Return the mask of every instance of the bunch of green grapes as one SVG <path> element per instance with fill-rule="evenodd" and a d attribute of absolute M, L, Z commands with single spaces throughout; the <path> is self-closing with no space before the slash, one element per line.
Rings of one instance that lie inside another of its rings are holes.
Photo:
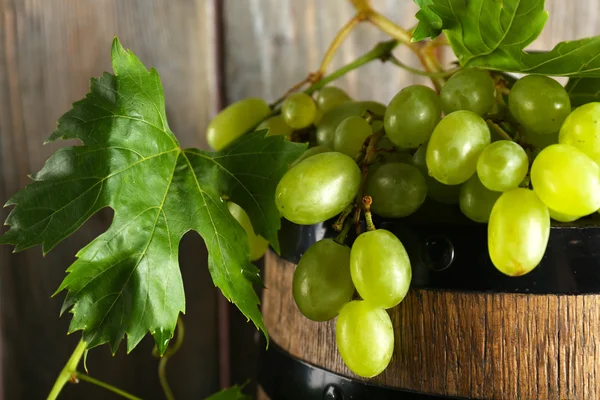
<path fill-rule="evenodd" d="M 216 118 L 209 129 L 209 143 L 218 150 L 255 127 L 311 144 L 305 153 L 293 163 L 276 188 L 275 203 L 283 217 L 296 224 L 307 225 L 319 223 L 338 217 L 335 229 L 342 230 L 338 238 L 318 241 L 304 253 L 294 273 L 293 296 L 300 311 L 310 320 L 323 321 L 337 318 L 336 335 L 338 349 L 347 366 L 359 376 L 371 377 L 381 373 L 391 360 L 394 344 L 394 331 L 387 309 L 397 306 L 407 294 L 411 279 L 411 263 L 403 244 L 391 232 L 373 227 L 371 213 L 387 218 L 403 218 L 415 213 L 427 199 L 459 208 L 469 220 L 488 224 L 488 247 L 490 258 L 497 269 L 506 275 L 517 276 L 528 273 L 541 262 L 549 239 L 551 220 L 571 222 L 600 210 L 600 103 L 589 103 L 572 110 L 568 94 L 558 82 L 548 77 L 532 75 L 518 79 L 505 97 L 488 71 L 466 68 L 451 76 L 438 94 L 427 86 L 415 85 L 404 88 L 386 105 L 370 101 L 354 101 L 340 88 L 324 87 L 313 97 L 305 93 L 291 93 L 275 111 L 256 99 L 247 99 L 233 105 Z M 346 229 L 359 212 L 364 212 L 368 230 L 358 236 L 351 246 L 346 245 Z M 236 216 L 248 233 L 253 258 L 266 251 L 266 242 L 255 235 L 249 222 Z M 373 201 L 366 208 L 362 200 L 366 195 Z"/>

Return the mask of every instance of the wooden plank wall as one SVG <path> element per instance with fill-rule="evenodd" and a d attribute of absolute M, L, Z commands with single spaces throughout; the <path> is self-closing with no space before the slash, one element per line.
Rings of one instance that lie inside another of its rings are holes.
<path fill-rule="evenodd" d="M 110 69 L 110 42 L 115 34 L 148 65 L 156 67 L 162 75 L 170 124 L 184 146 L 205 146 L 203 131 L 216 106 L 214 25 L 215 21 L 214 1 L 207 0 L 0 0 L 0 203 L 27 183 L 26 175 L 41 168 L 43 161 L 62 144 L 41 145 L 42 141 L 54 129 L 57 118 L 87 91 L 88 79 Z M 6 399 L 32 399 L 43 398 L 78 338 L 65 336 L 69 317 L 57 319 L 61 299 L 48 299 L 62 279 L 77 250 L 107 228 L 111 218 L 109 211 L 91 219 L 76 235 L 66 240 L 43 259 L 39 247 L 13 256 L 8 247 L 0 247 L 0 311 L 3 390 Z M 225 95 L 229 102 L 248 96 L 260 96 L 272 101 L 316 67 L 335 32 L 353 13 L 346 0 L 222 0 L 223 7 Z M 172 385 L 179 398 L 201 398 L 218 387 L 216 292 L 209 278 L 198 237 L 192 235 L 183 240 L 181 258 L 188 305 L 186 341 L 182 350 L 172 361 L 169 368 Z M 148 398 L 161 398 L 155 372 L 157 363 L 149 354 L 152 344 L 148 339 L 132 355 L 125 357 L 123 350 L 113 360 L 106 347 L 91 351 L 88 363 L 92 374 Z M 600 33 L 600 7 L 597 0 L 570 2 L 549 0 L 546 8 L 552 13 L 546 29 L 533 48 L 548 48 L 559 41 Z M 376 62 L 343 78 L 339 84 L 356 98 L 388 101 L 406 84 L 427 82 L 392 66 Z M 232 311 L 232 379 L 238 381 L 253 377 L 257 334 L 236 311 Z M 357 27 L 333 62 L 333 69 L 359 56 L 385 37 L 371 26 Z M 412 26 L 416 7 L 410 0 L 373 0 L 375 7 L 403 26 Z M 66 389 L 64 398 L 106 399 L 106 393 L 84 384 Z M 396 54 L 411 65 L 417 66 L 416 60 L 401 47 Z M 8 210 L 0 209 L 0 219 L 5 220 Z"/>

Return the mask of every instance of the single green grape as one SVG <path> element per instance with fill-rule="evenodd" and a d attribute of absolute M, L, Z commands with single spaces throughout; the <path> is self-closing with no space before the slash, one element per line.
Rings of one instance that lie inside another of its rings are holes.
<path fill-rule="evenodd" d="M 550 134 L 559 130 L 563 122 L 571 111 L 571 106 L 569 96 L 563 86 L 552 78 L 540 75 L 528 75 L 518 80 L 512 88 L 508 98 L 508 103 L 510 112 L 515 119 L 527 130 L 540 134 Z"/>
<path fill-rule="evenodd" d="M 384 120 L 385 130 L 387 135 L 391 141 L 401 148 L 416 148 L 429 139 L 434 129 L 440 120 L 442 111 L 440 99 L 436 93 L 428 87 L 421 85 L 413 85 L 405 88 L 398 93 L 390 102 L 386 110 Z"/>
<path fill-rule="evenodd" d="M 260 123 L 256 129 L 256 131 L 267 129 L 268 131 L 266 136 L 270 136 L 279 135 L 290 136 L 293 131 L 293 129 L 287 125 L 281 115 L 277 115 L 269 118 Z"/>
<path fill-rule="evenodd" d="M 556 221 L 563 222 L 571 222 L 575 221 L 580 218 L 582 217 L 580 216 L 573 216 L 561 213 L 558 212 L 551 209 L 549 209 L 549 213 L 550 217 Z"/>
<path fill-rule="evenodd" d="M 426 161 L 427 143 L 425 143 L 419 147 L 412 157 L 411 164 L 418 168 L 425 178 L 427 187 L 427 196 L 432 199 L 440 203 L 447 204 L 459 204 L 460 185 L 446 185 L 429 176 Z"/>
<path fill-rule="evenodd" d="M 385 106 L 379 103 L 370 101 L 363 101 L 359 102 L 346 102 L 339 106 L 332 109 L 324 114 L 316 129 L 316 139 L 318 144 L 327 146 L 333 149 L 335 133 L 338 125 L 345 119 L 351 116 L 363 116 L 368 111 L 376 115 L 384 116 L 385 110 Z"/>
<path fill-rule="evenodd" d="M 392 322 L 386 311 L 366 301 L 356 300 L 345 305 L 340 312 L 336 324 L 336 343 L 341 356 L 344 362 L 352 372 L 362 377 L 371 378 L 383 372 L 390 362 L 394 347 L 394 335 Z"/>
<path fill-rule="evenodd" d="M 358 191 L 361 179 L 361 172 L 353 159 L 341 153 L 335 152 L 325 152 L 305 159 L 287 171 L 280 181 L 276 189 L 275 196 L 276 205 L 283 217 L 294 223 L 304 225 L 312 225 L 329 219 L 340 213 L 352 202 Z"/>
<path fill-rule="evenodd" d="M 336 129 L 334 139 L 334 150 L 346 154 L 354 159 L 362 148 L 364 142 L 372 133 L 371 125 L 363 118 L 358 116 L 352 116 L 343 120 Z"/>
<path fill-rule="evenodd" d="M 535 147 L 535 149 L 540 151 L 549 146 L 553 144 L 557 144 L 559 141 L 559 132 L 555 132 L 548 134 L 539 134 L 529 131 L 524 131 L 523 134 L 525 141 Z"/>
<path fill-rule="evenodd" d="M 568 215 L 589 215 L 600 208 L 600 167 L 588 156 L 576 148 L 568 145 L 556 144 L 548 147 L 541 151 L 533 163 L 530 176 L 534 191 L 547 206 L 557 212 Z"/>
<path fill-rule="evenodd" d="M 501 192 L 507 191 L 518 187 L 527 174 L 529 167 L 529 159 L 524 149 L 518 144 L 512 141 L 506 140 L 501 140 L 492 143 L 484 149 L 479 158 L 477 164 L 477 174 L 483 185 L 490 190 Z"/>
<path fill-rule="evenodd" d="M 294 129 L 300 129 L 305 128 L 311 125 L 315 119 L 317 110 L 314 100 L 308 95 L 302 92 L 299 92 L 288 95 L 282 104 L 281 110 L 283 118 L 287 125 Z"/>
<path fill-rule="evenodd" d="M 449 114 L 455 111 L 462 110 L 468 110 L 482 116 L 490 112 L 495 104 L 495 87 L 494 82 L 490 75 L 487 71 L 473 68 L 465 68 L 452 75 L 441 89 L 440 96 L 442 106 L 444 113 Z"/>
<path fill-rule="evenodd" d="M 320 111 L 324 114 L 338 106 L 344 103 L 351 101 L 351 99 L 346 92 L 341 89 L 337 87 L 331 86 L 326 86 L 318 91 L 316 98 L 316 102 Z"/>
<path fill-rule="evenodd" d="M 429 174 L 442 183 L 449 185 L 456 185 L 467 181 L 476 171 L 478 158 L 485 148 L 490 144 L 491 138 L 488 126 L 480 116 L 470 111 L 460 110 L 447 115 L 436 127 L 427 145 L 426 162 Z"/>
<path fill-rule="evenodd" d="M 342 307 L 351 300 L 355 290 L 350 275 L 350 247 L 336 243 L 333 239 L 323 239 L 313 244 L 302 256 L 295 270 L 293 280 L 293 297 L 300 311 L 309 319 L 316 321 L 326 321 L 337 316 Z"/>
<path fill-rule="evenodd" d="M 371 211 L 381 216 L 396 218 L 408 216 L 416 212 L 426 199 L 427 193 L 427 187 L 425 179 L 420 171 L 414 166 L 407 164 L 394 162 L 385 164 L 381 166 L 374 172 L 368 176 L 366 189 L 366 193 L 372 197 Z"/>
<path fill-rule="evenodd" d="M 459 197 L 459 203 L 462 213 L 470 219 L 476 222 L 484 223 L 488 222 L 492 209 L 495 203 L 500 196 L 502 192 L 493 191 L 485 187 L 480 180 L 476 173 L 469 180 L 461 185 Z"/>
<path fill-rule="evenodd" d="M 240 224 L 246 232 L 248 236 L 250 251 L 250 255 L 251 261 L 256 261 L 262 257 L 268 248 L 268 241 L 261 236 L 256 234 L 253 228 L 250 220 L 246 212 L 238 205 L 232 202 L 227 203 L 230 212 L 233 216 Z"/>
<path fill-rule="evenodd" d="M 333 151 L 333 150 L 325 146 L 316 146 L 308 149 L 291 164 L 290 168 L 293 167 L 302 161 L 306 159 L 315 155 L 327 152 L 329 152 Z"/>
<path fill-rule="evenodd" d="M 492 210 L 488 226 L 488 247 L 491 260 L 499 271 L 510 276 L 519 276 L 528 273 L 539 264 L 545 252 L 547 246 L 550 230 L 550 218 L 548 209 L 533 191 L 523 188 L 517 188 L 502 194 L 496 202 Z"/>
<path fill-rule="evenodd" d="M 560 130 L 559 137 L 559 143 L 573 146 L 578 148 L 592 158 L 596 163 L 600 165 L 600 102 L 593 102 L 581 106 L 574 110 L 565 120 Z"/>
<path fill-rule="evenodd" d="M 206 140 L 210 147 L 217 151 L 224 148 L 248 131 L 270 114 L 271 111 L 268 105 L 264 100 L 257 98 L 247 98 L 232 104 L 223 110 L 212 119 L 207 127 L 206 136 Z"/>
<path fill-rule="evenodd" d="M 408 291 L 412 276 L 411 264 L 407 253 L 403 245 L 397 237 L 387 230 L 379 229 L 372 231 L 367 231 L 358 236 L 352 247 L 350 261 L 352 281 L 361 297 L 378 307 L 391 308 L 402 302 Z"/>

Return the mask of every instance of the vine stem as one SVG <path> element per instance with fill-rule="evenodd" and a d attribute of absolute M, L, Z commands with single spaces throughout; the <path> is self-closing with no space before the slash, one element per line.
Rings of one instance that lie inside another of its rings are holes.
<path fill-rule="evenodd" d="M 70 381 L 71 377 L 75 372 L 80 361 L 85 351 L 86 347 L 86 343 L 82 340 L 81 340 L 73 352 L 65 365 L 61 371 L 50 392 L 46 400 L 55 400 L 58 396 L 62 390 L 66 383 Z"/>
<path fill-rule="evenodd" d="M 322 60 L 318 70 L 313 73 L 309 73 L 306 78 L 292 86 L 286 93 L 270 105 L 272 109 L 279 104 L 291 93 L 299 89 L 307 83 L 315 83 L 321 80 L 334 56 L 343 42 L 358 23 L 366 20 L 360 12 L 351 19 L 339 30 L 329 46 Z"/>
<path fill-rule="evenodd" d="M 164 393 L 167 400 L 175 400 L 175 398 L 170 387 L 166 374 L 166 368 L 169 358 L 177 352 L 181 346 L 183 342 L 185 333 L 184 324 L 180 315 L 177 321 L 177 326 L 176 331 L 177 333 L 175 342 L 172 348 L 168 349 L 165 353 L 161 358 L 159 362 L 158 370 L 159 380 Z"/>
<path fill-rule="evenodd" d="M 115 387 L 107 383 L 89 376 L 84 373 L 77 371 L 75 371 L 72 375 L 81 380 L 86 381 L 95 385 L 101 387 L 118 395 L 124 398 L 132 400 L 142 400 L 141 398 L 133 395 L 125 391 Z"/>
<path fill-rule="evenodd" d="M 513 141 L 513 138 L 503 129 L 500 126 L 489 119 L 485 121 L 490 129 L 491 129 L 504 139 L 506 140 Z"/>
<path fill-rule="evenodd" d="M 364 209 L 366 224 L 367 231 L 372 231 L 376 230 L 375 226 L 372 219 L 372 214 L 370 210 L 370 207 L 372 203 L 372 197 L 367 195 L 362 198 L 362 205 Z"/>
<path fill-rule="evenodd" d="M 369 167 L 376 153 L 377 145 L 380 139 L 384 136 L 385 132 L 381 129 L 371 135 L 365 152 L 365 156 L 361 168 L 361 181 L 358 193 L 355 202 L 357 205 L 354 218 L 356 230 L 356 234 L 360 235 L 360 216 L 362 209 L 361 204 L 363 204 L 363 197 L 367 179 Z"/>
<path fill-rule="evenodd" d="M 409 66 L 403 63 L 394 56 L 390 56 L 388 61 L 397 66 L 407 71 L 417 75 L 436 78 L 439 77 L 443 78 L 452 75 L 461 69 L 459 67 L 444 71 L 438 72 L 426 72 Z"/>

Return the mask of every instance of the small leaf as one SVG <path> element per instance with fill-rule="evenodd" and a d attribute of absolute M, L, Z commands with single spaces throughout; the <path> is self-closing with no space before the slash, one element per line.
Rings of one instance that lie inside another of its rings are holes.
<path fill-rule="evenodd" d="M 290 163 L 303 152 L 305 145 L 292 143 L 279 136 L 265 137 L 263 132 L 248 134 L 220 153 L 210 153 L 194 149 L 182 149 L 167 123 L 162 84 L 155 69 L 147 70 L 137 57 L 115 39 L 112 49 L 113 75 L 107 73 L 91 81 L 90 92 L 59 120 L 58 127 L 48 140 L 79 139 L 83 145 L 59 149 L 33 177 L 33 182 L 6 203 L 15 206 L 5 222 L 11 229 L 0 237 L 0 243 L 13 244 L 17 251 L 41 244 L 45 253 L 74 232 L 88 219 L 102 208 L 111 207 L 115 212 L 110 228 L 77 253 L 77 259 L 67 270 L 68 274 L 56 292 L 68 291 L 62 310 L 73 313 L 69 331 L 81 330 L 88 349 L 107 342 L 114 353 L 127 334 L 127 348 L 130 352 L 149 331 L 153 334 L 159 351 L 163 352 L 172 336 L 179 313 L 185 311 L 184 289 L 178 262 L 178 244 L 186 231 L 195 230 L 203 237 L 209 252 L 208 264 L 215 286 L 267 335 L 252 284 L 259 281 L 256 268 L 251 264 L 246 233 L 229 212 L 221 196 L 227 196 L 246 210 L 255 229 L 278 251 L 277 233 L 281 219 L 274 201 L 275 187 Z"/>
<path fill-rule="evenodd" d="M 419 21 L 417 27 L 413 33 L 412 41 L 415 42 L 423 40 L 429 37 L 429 38 L 433 39 L 440 35 L 442 31 L 442 18 L 428 7 L 433 3 L 433 0 L 414 0 L 420 9 L 416 14 L 416 17 Z"/>
<path fill-rule="evenodd" d="M 567 91 L 571 100 L 571 105 L 575 107 L 592 102 L 600 102 L 600 79 L 588 78 L 570 78 L 565 88 Z"/>
<path fill-rule="evenodd" d="M 436 20 L 429 13 L 435 13 L 442 21 L 442 28 L 462 66 L 477 67 L 513 72 L 530 73 L 558 76 L 600 77 L 600 36 L 559 43 L 553 50 L 545 52 L 527 52 L 523 50 L 538 37 L 546 22 L 548 15 L 544 8 L 544 0 L 424 0 L 420 10 L 427 14 L 424 18 L 425 24 L 419 37 L 429 32 L 426 26 Z"/>
<path fill-rule="evenodd" d="M 206 400 L 249 400 L 250 396 L 245 395 L 242 391 L 246 384 L 240 386 L 236 385 L 226 389 L 224 389 L 206 398 Z"/>

